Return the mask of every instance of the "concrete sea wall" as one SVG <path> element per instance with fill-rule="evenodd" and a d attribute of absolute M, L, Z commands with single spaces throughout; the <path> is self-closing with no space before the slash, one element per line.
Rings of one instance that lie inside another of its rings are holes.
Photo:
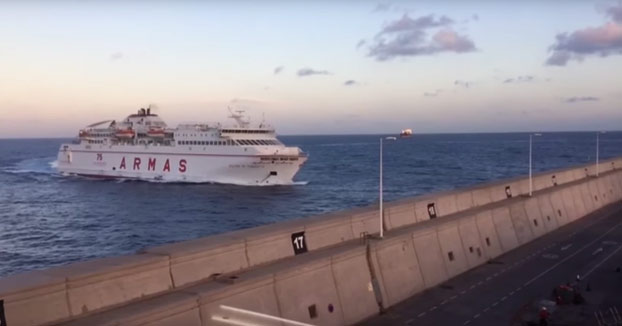
<path fill-rule="evenodd" d="M 223 320 L 258 323 L 257 315 L 231 312 L 222 305 L 317 325 L 348 325 L 358 322 L 423 290 L 437 285 L 459 274 L 612 203 L 622 200 L 622 158 L 600 163 L 598 178 L 594 165 L 547 172 L 533 176 L 533 197 L 528 196 L 529 180 L 523 177 L 457 190 L 404 199 L 384 205 L 385 239 L 369 236 L 379 233 L 378 205 L 290 221 L 147 249 L 133 255 L 100 259 L 0 278 L 0 317 L 4 317 L 3 326 L 40 325 L 224 325 Z M 281 325 L 279 321 L 260 319 L 263 325 Z"/>

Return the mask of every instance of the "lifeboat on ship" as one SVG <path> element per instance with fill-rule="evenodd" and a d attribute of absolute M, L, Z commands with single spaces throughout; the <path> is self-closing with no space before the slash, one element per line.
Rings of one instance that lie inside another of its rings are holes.
<path fill-rule="evenodd" d="M 135 134 L 134 130 L 130 129 L 124 129 L 122 130 L 118 130 L 115 134 L 116 137 L 118 138 L 125 139 L 129 139 L 134 138 Z"/>
<path fill-rule="evenodd" d="M 91 135 L 87 132 L 89 131 L 84 130 L 80 130 L 79 133 L 79 138 L 82 139 L 88 139 L 90 136 Z"/>
<path fill-rule="evenodd" d="M 165 132 L 163 129 L 159 128 L 152 128 L 147 131 L 147 136 L 153 138 L 164 138 L 165 136 Z"/>

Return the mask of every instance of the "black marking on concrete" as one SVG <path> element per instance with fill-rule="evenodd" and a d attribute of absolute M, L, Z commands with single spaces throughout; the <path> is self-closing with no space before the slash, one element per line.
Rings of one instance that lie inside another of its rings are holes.
<path fill-rule="evenodd" d="M 5 314 L 4 305 L 4 300 L 0 300 L 0 326 L 7 326 L 6 318 Z"/>

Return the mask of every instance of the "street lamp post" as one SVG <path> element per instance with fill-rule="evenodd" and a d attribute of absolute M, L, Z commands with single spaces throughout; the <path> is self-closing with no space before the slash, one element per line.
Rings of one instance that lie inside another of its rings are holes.
<path fill-rule="evenodd" d="M 384 139 L 380 138 L 380 143 L 379 166 L 379 214 L 380 238 L 383 238 L 383 140 Z"/>
<path fill-rule="evenodd" d="M 596 175 L 598 178 L 599 174 L 599 138 L 600 132 L 597 132 L 596 147 Z"/>
<path fill-rule="evenodd" d="M 596 175 L 598 178 L 599 174 L 599 138 L 600 134 L 603 134 L 607 132 L 605 131 L 599 131 L 597 132 L 596 143 Z"/>
<path fill-rule="evenodd" d="M 533 181 L 532 174 L 533 176 L 532 169 L 532 155 L 533 149 L 532 151 L 533 136 L 538 136 L 542 135 L 538 133 L 534 134 L 531 134 L 530 132 L 529 139 L 529 195 L 531 198 L 533 191 Z"/>

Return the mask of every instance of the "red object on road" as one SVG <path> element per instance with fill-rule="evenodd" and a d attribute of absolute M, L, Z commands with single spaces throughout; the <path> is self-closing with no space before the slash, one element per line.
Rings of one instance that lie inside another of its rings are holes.
<path fill-rule="evenodd" d="M 548 320 L 549 316 L 549 313 L 546 307 L 542 307 L 540 311 L 539 316 L 541 321 L 544 321 Z"/>

